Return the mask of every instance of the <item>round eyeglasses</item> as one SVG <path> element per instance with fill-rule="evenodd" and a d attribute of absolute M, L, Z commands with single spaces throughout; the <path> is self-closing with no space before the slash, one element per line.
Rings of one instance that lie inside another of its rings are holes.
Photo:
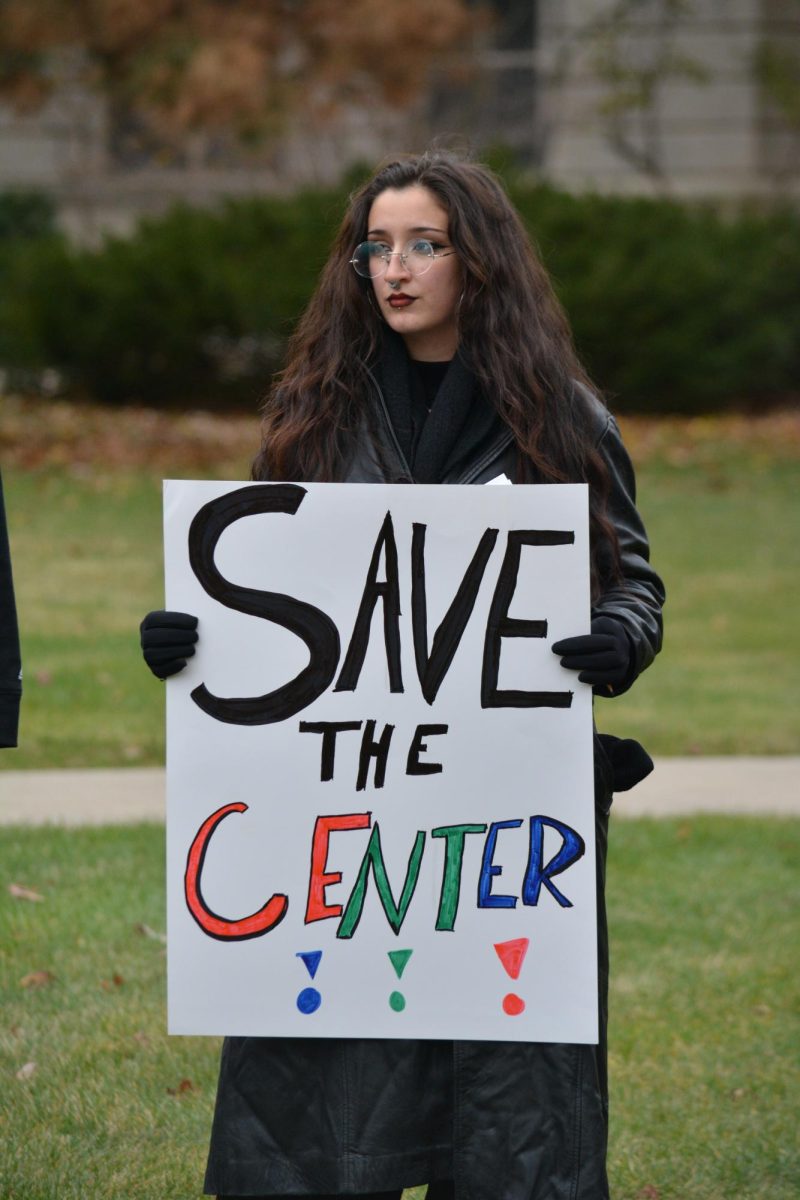
<path fill-rule="evenodd" d="M 412 239 L 407 243 L 402 251 L 393 251 L 383 243 L 366 241 L 357 246 L 353 257 L 350 261 L 358 275 L 365 278 L 377 278 L 385 274 L 394 255 L 398 255 L 402 266 L 415 276 L 423 274 L 429 270 L 436 259 L 446 257 L 456 252 L 452 249 L 444 249 L 426 239 Z"/>

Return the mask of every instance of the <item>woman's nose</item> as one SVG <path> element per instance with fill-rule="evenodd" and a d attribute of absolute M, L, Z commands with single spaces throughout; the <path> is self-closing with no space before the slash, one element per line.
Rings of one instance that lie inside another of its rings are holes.
<path fill-rule="evenodd" d="M 385 274 L 387 281 L 397 280 L 409 277 L 410 273 L 402 260 L 401 252 L 393 252 L 388 263 Z"/>

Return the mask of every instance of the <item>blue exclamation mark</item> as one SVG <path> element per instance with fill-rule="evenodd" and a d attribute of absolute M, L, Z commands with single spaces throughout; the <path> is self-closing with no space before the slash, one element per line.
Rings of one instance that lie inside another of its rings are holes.
<path fill-rule="evenodd" d="M 302 990 L 298 996 L 296 1001 L 299 1011 L 305 1015 L 310 1015 L 318 1010 L 323 999 L 317 988 L 309 987 Z M 315 977 L 318 968 L 322 957 L 322 950 L 307 952 L 297 952 L 295 956 L 302 960 L 311 978 Z"/>

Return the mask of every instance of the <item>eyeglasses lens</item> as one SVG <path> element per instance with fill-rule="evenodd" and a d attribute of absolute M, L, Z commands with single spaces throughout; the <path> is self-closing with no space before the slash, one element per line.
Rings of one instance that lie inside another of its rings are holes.
<path fill-rule="evenodd" d="M 357 248 L 351 261 L 357 273 L 364 278 L 375 278 L 384 275 L 387 271 L 392 254 L 384 244 L 373 242 L 363 242 Z M 411 275 L 420 275 L 429 270 L 434 260 L 434 252 L 431 243 L 423 239 L 416 239 L 407 243 L 400 257 Z"/>

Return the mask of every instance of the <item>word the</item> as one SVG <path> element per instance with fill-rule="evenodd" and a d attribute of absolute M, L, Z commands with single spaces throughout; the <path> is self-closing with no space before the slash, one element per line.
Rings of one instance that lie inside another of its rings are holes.
<path fill-rule="evenodd" d="M 386 723 L 379 738 L 375 738 L 376 720 L 367 720 L 361 740 L 356 787 L 357 791 L 365 789 L 368 779 L 370 761 L 375 759 L 374 788 L 380 788 L 384 785 L 390 745 L 395 726 Z M 334 722 L 330 721 L 302 722 L 298 725 L 301 733 L 313 733 L 322 735 L 320 779 L 323 783 L 334 779 L 335 754 L 337 733 L 358 732 L 365 723 L 361 721 Z M 428 752 L 427 738 L 447 734 L 448 725 L 417 725 L 408 752 L 405 771 L 408 776 L 437 774 L 442 771 L 442 764 L 426 760 L 420 757 Z"/>

